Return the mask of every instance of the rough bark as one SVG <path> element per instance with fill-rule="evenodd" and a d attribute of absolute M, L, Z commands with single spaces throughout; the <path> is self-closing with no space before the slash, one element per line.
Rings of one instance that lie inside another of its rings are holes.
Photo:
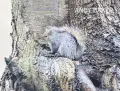
<path fill-rule="evenodd" d="M 120 25 L 120 0 L 46 0 L 12 0 L 12 22 L 11 24 L 13 28 L 13 32 L 11 34 L 13 41 L 12 47 L 13 47 L 12 53 L 11 55 L 12 59 L 9 59 L 16 65 L 11 65 L 7 64 L 7 67 L 3 76 L 1 84 L 2 86 L 2 91 L 6 91 L 7 87 L 6 85 L 8 81 L 10 86 L 8 91 L 12 90 L 19 91 L 98 91 L 119 91 L 120 89 L 119 83 L 120 77 L 120 66 L 119 68 L 120 60 L 120 29 L 119 31 Z M 87 36 L 86 41 L 86 45 L 87 49 L 86 49 L 85 53 L 79 61 L 81 65 L 77 65 L 70 59 L 61 57 L 49 58 L 41 56 L 42 51 L 47 49 L 48 40 L 40 36 L 44 34 L 46 26 L 63 26 L 65 25 L 72 26 L 76 26 L 80 28 Z M 22 70 L 22 78 L 16 75 L 12 69 Z M 16 79 L 12 79 L 13 75 Z M 87 81 L 85 81 L 84 77 L 86 77 Z M 8 75 L 12 73 L 12 76 Z M 12 83 L 15 86 L 11 86 Z M 91 83 L 91 86 L 88 84 Z"/>

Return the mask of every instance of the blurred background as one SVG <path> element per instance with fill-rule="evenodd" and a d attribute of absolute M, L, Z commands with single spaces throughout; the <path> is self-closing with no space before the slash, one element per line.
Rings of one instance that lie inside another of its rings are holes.
<path fill-rule="evenodd" d="M 12 33 L 11 20 L 12 17 L 11 12 L 11 0 L 0 0 L 0 79 L 1 77 L 1 76 L 4 70 L 5 66 L 4 57 L 8 57 L 11 53 L 12 49 L 11 44 L 12 46 L 12 41 L 10 35 L 11 31 Z"/>

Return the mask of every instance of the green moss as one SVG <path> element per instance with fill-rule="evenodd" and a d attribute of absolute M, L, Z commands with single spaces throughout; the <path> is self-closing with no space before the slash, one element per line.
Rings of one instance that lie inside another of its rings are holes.
<path fill-rule="evenodd" d="M 19 64 L 18 65 L 22 68 L 23 72 L 26 72 L 24 73 L 28 76 L 30 76 L 32 72 L 31 71 L 32 66 L 32 62 L 34 58 L 35 54 L 35 44 L 34 40 L 29 40 L 29 41 L 26 45 L 22 46 L 24 47 L 22 51 L 21 52 L 22 56 L 19 61 Z"/>

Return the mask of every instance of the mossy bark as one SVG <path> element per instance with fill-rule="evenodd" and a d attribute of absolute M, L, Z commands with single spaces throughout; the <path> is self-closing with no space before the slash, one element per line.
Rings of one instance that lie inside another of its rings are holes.
<path fill-rule="evenodd" d="M 120 7 L 120 1 L 118 0 L 62 0 L 12 0 L 12 23 L 13 31 L 11 34 L 13 42 L 12 46 L 13 48 L 11 56 L 13 57 L 18 57 L 18 61 L 15 61 L 20 69 L 22 70 L 24 74 L 27 78 L 22 82 L 29 84 L 28 86 L 31 86 L 32 89 L 29 91 L 92 91 L 94 90 L 84 88 L 84 84 L 81 90 L 81 85 L 76 78 L 76 66 L 74 62 L 70 59 L 61 57 L 55 58 L 48 58 L 41 55 L 43 49 L 43 45 L 48 43 L 47 39 L 41 38 L 40 34 L 41 36 L 45 31 L 46 26 L 62 26 L 66 25 L 71 26 L 76 26 L 80 28 L 87 35 L 86 42 L 86 46 L 87 48 L 85 53 L 80 61 L 82 65 L 84 70 L 95 86 L 98 90 L 103 91 L 115 91 L 119 91 L 119 79 L 120 47 L 119 45 L 120 43 L 119 37 L 120 19 L 119 11 Z M 113 65 L 115 70 L 108 70 L 113 68 Z M 114 71 L 117 70 L 114 75 Z M 112 81 L 112 77 L 114 77 Z M 109 73 L 111 74 L 106 74 Z"/>

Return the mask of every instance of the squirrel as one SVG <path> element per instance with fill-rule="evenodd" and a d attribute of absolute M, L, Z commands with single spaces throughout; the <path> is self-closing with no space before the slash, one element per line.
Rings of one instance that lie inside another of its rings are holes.
<path fill-rule="evenodd" d="M 83 54 L 85 49 L 86 49 L 85 46 L 85 35 L 79 28 L 75 27 L 69 27 L 67 26 L 59 27 L 50 26 L 46 28 L 46 30 L 42 36 L 44 37 L 48 37 L 49 42 L 49 46 L 51 50 L 49 53 L 46 53 L 48 54 L 44 56 L 60 56 L 68 58 L 75 60 L 79 60 L 82 55 Z"/>

